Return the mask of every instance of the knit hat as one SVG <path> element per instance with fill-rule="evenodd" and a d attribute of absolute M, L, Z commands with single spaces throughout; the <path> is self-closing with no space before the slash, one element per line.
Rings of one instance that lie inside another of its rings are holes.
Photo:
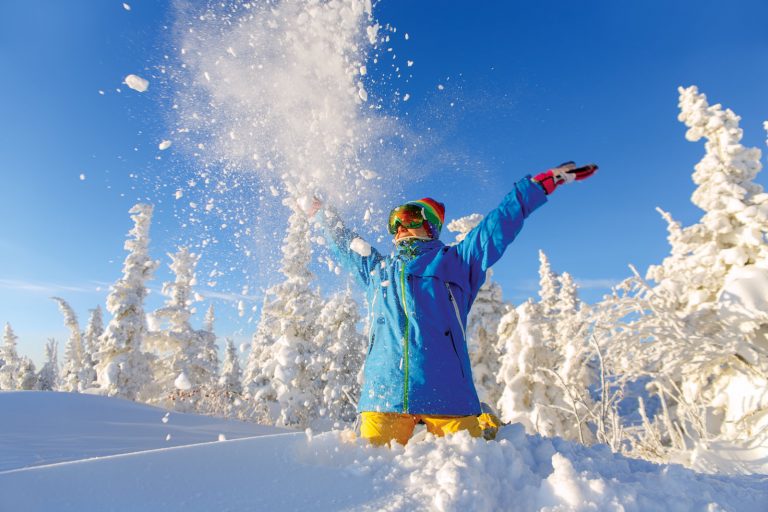
<path fill-rule="evenodd" d="M 433 238 L 438 239 L 444 221 L 445 211 L 445 205 L 431 198 L 427 197 L 413 201 L 409 201 L 407 204 L 416 205 L 422 208 L 426 220 L 430 225 Z"/>

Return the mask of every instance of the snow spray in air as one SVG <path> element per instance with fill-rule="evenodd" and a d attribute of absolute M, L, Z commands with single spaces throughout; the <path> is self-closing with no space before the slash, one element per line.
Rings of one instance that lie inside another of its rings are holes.
<path fill-rule="evenodd" d="M 286 0 L 279 2 L 247 3 L 230 6 L 219 4 L 200 13 L 191 14 L 180 7 L 179 39 L 182 67 L 175 108 L 178 113 L 177 128 L 200 161 L 228 172 L 256 173 L 263 182 L 270 184 L 273 196 L 289 195 L 300 202 L 315 193 L 342 208 L 351 207 L 361 215 L 371 213 L 375 198 L 380 198 L 383 181 L 375 168 L 380 162 L 393 160 L 379 157 L 386 152 L 386 142 L 397 130 L 395 120 L 380 113 L 378 101 L 366 89 L 366 60 L 379 39 L 379 25 L 373 20 L 370 0 Z M 386 174 L 395 181 L 397 176 L 388 168 Z"/>

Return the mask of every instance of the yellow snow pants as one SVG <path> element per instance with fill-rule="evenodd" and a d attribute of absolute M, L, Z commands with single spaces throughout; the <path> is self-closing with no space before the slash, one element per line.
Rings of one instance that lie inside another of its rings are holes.
<path fill-rule="evenodd" d="M 371 412 L 361 412 L 361 437 L 368 440 L 375 445 L 384 445 L 394 440 L 401 444 L 405 445 L 411 437 L 417 424 L 421 423 L 425 424 L 427 431 L 439 437 L 465 430 L 473 437 L 495 438 L 500 422 L 494 415 L 485 413 L 478 416 L 442 416 Z"/>

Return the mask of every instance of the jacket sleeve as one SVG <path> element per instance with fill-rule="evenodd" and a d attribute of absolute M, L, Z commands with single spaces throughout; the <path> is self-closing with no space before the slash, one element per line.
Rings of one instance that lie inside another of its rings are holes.
<path fill-rule="evenodd" d="M 456 247 L 459 256 L 470 268 L 470 282 L 475 292 L 484 282 L 487 269 L 499 260 L 505 250 L 517 236 L 521 230 L 525 219 L 536 209 L 547 201 L 545 191 L 528 176 L 517 182 L 498 207 L 487 214 L 484 218 Z"/>
<path fill-rule="evenodd" d="M 367 287 L 370 282 L 372 271 L 376 269 L 383 257 L 378 251 L 356 233 L 345 227 L 338 213 L 333 208 L 325 207 L 316 214 L 316 220 L 322 231 L 329 246 L 331 252 L 336 261 L 352 274 L 360 284 Z"/>

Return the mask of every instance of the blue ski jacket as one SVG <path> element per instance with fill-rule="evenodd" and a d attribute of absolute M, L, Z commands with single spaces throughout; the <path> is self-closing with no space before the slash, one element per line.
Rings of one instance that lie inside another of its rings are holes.
<path fill-rule="evenodd" d="M 486 270 L 497 261 L 522 228 L 524 219 L 547 200 L 545 193 L 529 176 L 518 182 L 498 207 L 493 210 L 458 244 L 448 247 L 437 239 L 398 244 L 392 254 L 385 256 L 361 241 L 352 242 L 360 236 L 345 227 L 338 216 L 330 210 L 318 214 L 332 252 L 366 289 L 369 308 L 369 345 L 364 370 L 364 380 L 357 411 L 393 412 L 397 413 L 464 416 L 481 414 L 480 405 L 472 377 L 465 330 L 469 310 L 486 276 Z"/>

